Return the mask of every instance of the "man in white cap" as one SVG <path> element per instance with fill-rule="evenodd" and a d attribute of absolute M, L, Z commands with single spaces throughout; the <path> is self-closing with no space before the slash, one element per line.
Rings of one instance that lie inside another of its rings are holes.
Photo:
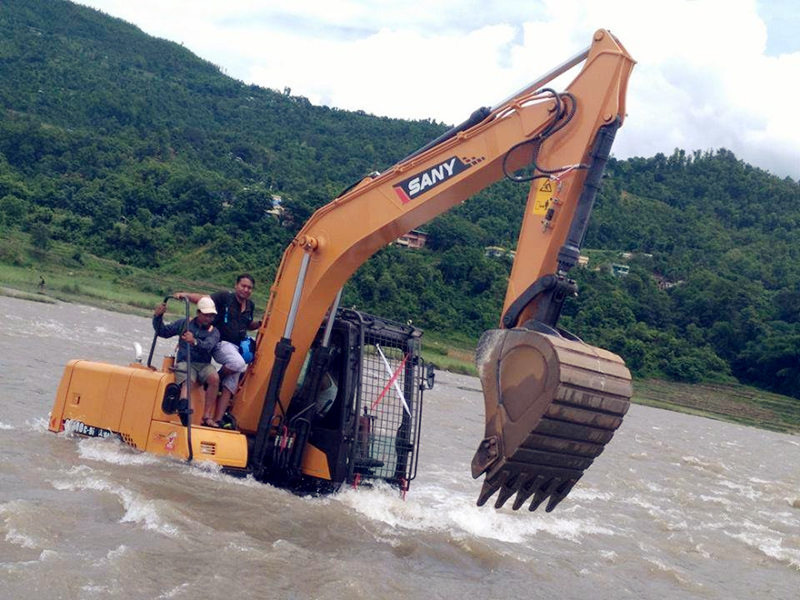
<path fill-rule="evenodd" d="M 184 317 L 168 324 L 163 324 L 163 315 L 166 310 L 166 303 L 161 303 L 155 308 L 153 318 L 153 327 L 159 337 L 168 338 L 180 334 L 180 338 L 184 343 L 179 344 L 175 367 L 175 383 L 182 384 L 181 393 L 182 398 L 188 398 L 186 383 L 187 375 L 187 358 L 186 345 L 190 346 L 191 368 L 190 381 L 208 385 L 205 392 L 205 402 L 202 420 L 204 426 L 219 427 L 214 418 L 219 384 L 219 376 L 211 361 L 213 350 L 220 340 L 220 333 L 212 324 L 217 314 L 215 304 L 210 297 L 204 296 L 198 299 L 196 316 L 187 323 Z"/>

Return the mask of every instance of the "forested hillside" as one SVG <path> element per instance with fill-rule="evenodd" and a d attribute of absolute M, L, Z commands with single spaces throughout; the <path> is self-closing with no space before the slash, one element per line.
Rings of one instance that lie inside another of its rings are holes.
<path fill-rule="evenodd" d="M 310 213 L 369 172 L 384 169 L 447 129 L 445 124 L 384 118 L 312 105 L 305 99 L 235 81 L 176 44 L 152 38 L 127 23 L 61 0 L 42 2 L 6 0 L 0 6 L 0 232 L 24 231 L 37 245 L 32 254 L 0 241 L 0 263 L 33 264 L 55 239 L 73 244 L 75 262 L 87 252 L 160 272 L 228 284 L 233 271 L 251 270 L 264 286 L 271 280 L 284 247 Z M 574 272 L 582 293 L 566 307 L 562 324 L 588 341 L 621 353 L 635 374 L 688 381 L 738 379 L 800 398 L 800 185 L 745 164 L 726 150 L 688 153 L 677 149 L 673 155 L 611 161 L 586 240 L 589 268 Z M 390 246 L 365 265 L 346 287 L 345 303 L 427 328 L 476 339 L 480 332 L 497 324 L 510 260 L 485 256 L 485 246 L 513 248 L 526 193 L 524 187 L 503 181 L 426 226 L 429 245 L 418 252 Z M 609 271 L 610 263 L 627 263 L 629 275 L 615 278 Z M 286 210 L 280 217 L 266 213 L 277 195 Z"/>

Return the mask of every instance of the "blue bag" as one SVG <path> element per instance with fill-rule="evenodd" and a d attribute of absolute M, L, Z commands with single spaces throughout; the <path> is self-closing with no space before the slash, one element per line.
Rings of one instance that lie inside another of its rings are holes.
<path fill-rule="evenodd" d="M 254 358 L 256 346 L 255 340 L 251 337 L 247 336 L 241 341 L 239 345 L 239 351 L 246 363 L 250 363 Z"/>

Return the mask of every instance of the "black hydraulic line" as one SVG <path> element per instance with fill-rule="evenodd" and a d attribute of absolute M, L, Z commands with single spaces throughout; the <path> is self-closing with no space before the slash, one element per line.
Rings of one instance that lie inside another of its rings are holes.
<path fill-rule="evenodd" d="M 560 94 L 549 88 L 545 88 L 540 91 L 551 93 L 556 104 L 552 119 L 545 129 L 531 139 L 523 141 L 515 145 L 503 156 L 502 169 L 505 177 L 511 181 L 521 183 L 528 182 L 562 172 L 571 167 L 560 167 L 553 169 L 548 169 L 540 166 L 536 162 L 541 144 L 549 137 L 567 125 L 573 118 L 577 110 L 577 104 L 573 95 L 567 92 Z M 534 174 L 530 176 L 515 176 L 509 173 L 507 167 L 508 158 L 517 149 L 527 145 L 533 146 L 531 165 L 534 170 Z M 566 98 L 570 102 L 564 102 Z"/>
<path fill-rule="evenodd" d="M 467 130 L 483 121 L 491 114 L 492 110 L 488 107 L 482 107 L 477 109 L 471 114 L 469 118 L 460 124 L 453 127 L 404 158 L 400 163 L 404 162 L 453 137 L 459 132 Z"/>
<path fill-rule="evenodd" d="M 266 459 L 268 448 L 269 435 L 272 427 L 274 408 L 280 404 L 279 394 L 288 364 L 295 349 L 292 345 L 290 339 L 284 337 L 275 346 L 275 359 L 258 425 L 251 461 L 255 478 L 263 481 L 267 471 Z M 282 405 L 281 410 L 285 413 Z"/>

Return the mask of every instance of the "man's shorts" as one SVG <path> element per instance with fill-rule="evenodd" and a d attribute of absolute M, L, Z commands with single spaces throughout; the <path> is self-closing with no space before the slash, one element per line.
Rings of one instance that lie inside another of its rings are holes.
<path fill-rule="evenodd" d="M 247 366 L 241 354 L 237 345 L 226 341 L 220 341 L 215 347 L 213 351 L 213 359 L 221 365 L 225 366 L 233 372 L 221 378 L 221 382 L 222 386 L 228 389 L 232 394 L 236 392 L 238 385 L 240 374 L 245 371 Z"/>
<path fill-rule="evenodd" d="M 191 381 L 195 382 L 199 381 L 204 384 L 210 376 L 216 372 L 216 370 L 211 363 L 203 363 L 191 362 L 191 368 L 192 374 Z M 187 364 L 184 360 L 174 365 L 174 370 L 176 383 L 181 384 L 186 380 L 186 368 Z"/>

